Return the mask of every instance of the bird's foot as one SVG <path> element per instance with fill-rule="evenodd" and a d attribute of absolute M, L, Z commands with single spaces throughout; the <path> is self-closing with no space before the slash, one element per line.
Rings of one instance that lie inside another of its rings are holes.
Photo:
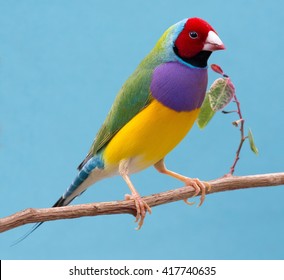
<path fill-rule="evenodd" d="M 136 214 L 136 218 L 135 222 L 139 223 L 138 224 L 138 228 L 137 226 L 136 230 L 139 230 L 142 226 L 144 222 L 145 217 L 147 211 L 150 215 L 152 212 L 152 211 L 148 204 L 144 201 L 138 193 L 133 193 L 132 195 L 126 194 L 125 197 L 126 200 L 130 200 L 132 199 L 134 200 L 137 213 Z"/>
<path fill-rule="evenodd" d="M 196 196 L 201 192 L 200 202 L 198 206 L 198 207 L 202 205 L 205 199 L 206 191 L 206 187 L 208 192 L 211 190 L 211 186 L 209 183 L 200 181 L 199 179 L 195 178 L 186 178 L 185 182 L 184 180 L 186 186 L 195 188 L 195 192 L 193 196 L 194 197 Z M 184 202 L 189 205 L 193 205 L 195 203 L 193 202 L 189 202 L 188 199 L 184 199 Z"/>

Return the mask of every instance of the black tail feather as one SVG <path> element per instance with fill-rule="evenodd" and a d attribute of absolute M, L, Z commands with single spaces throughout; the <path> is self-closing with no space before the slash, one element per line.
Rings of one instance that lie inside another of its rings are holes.
<path fill-rule="evenodd" d="M 37 223 L 33 226 L 31 230 L 27 232 L 24 236 L 21 237 L 12 244 L 11 247 L 16 245 L 21 242 L 25 239 L 33 232 L 41 225 L 44 223 L 42 222 L 38 222 L 40 223 Z"/>
<path fill-rule="evenodd" d="M 64 204 L 66 200 L 66 199 L 62 197 L 61 196 L 58 200 L 52 207 L 58 207 L 65 206 L 65 204 Z"/>
<path fill-rule="evenodd" d="M 38 223 L 37 223 L 33 226 L 31 230 L 30 230 L 23 236 L 14 242 L 11 246 L 14 246 L 21 242 L 25 239 L 31 234 L 39 227 L 45 222 L 40 222 Z M 65 199 L 62 197 L 58 198 L 60 199 L 51 207 L 58 207 L 65 206 L 64 203 L 66 199 Z"/>

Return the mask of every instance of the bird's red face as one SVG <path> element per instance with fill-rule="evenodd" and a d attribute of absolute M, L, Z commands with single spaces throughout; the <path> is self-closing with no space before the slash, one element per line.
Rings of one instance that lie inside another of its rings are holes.
<path fill-rule="evenodd" d="M 193 57 L 202 51 L 207 51 L 211 52 L 217 50 L 221 50 L 225 49 L 225 47 L 221 40 L 218 36 L 215 30 L 205 21 L 199 18 L 191 18 L 187 20 L 183 29 L 178 36 L 174 44 L 179 56 L 183 59 L 187 60 Z"/>

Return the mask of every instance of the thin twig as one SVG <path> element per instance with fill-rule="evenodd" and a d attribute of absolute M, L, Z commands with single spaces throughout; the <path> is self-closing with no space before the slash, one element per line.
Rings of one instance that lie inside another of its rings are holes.
<path fill-rule="evenodd" d="M 68 219 L 77 218 L 85 216 L 92 216 L 116 214 L 129 214 L 136 215 L 136 209 L 133 200 L 127 200 L 123 201 L 104 202 L 69 206 L 55 208 L 35 209 L 30 208 L 16 213 L 10 216 L 6 217 L 0 219 L 0 232 L 7 231 L 25 224 L 62 219 Z M 211 185 L 211 190 L 207 194 L 240 189 L 284 185 L 284 172 L 282 173 L 276 173 L 256 175 L 244 176 L 239 177 L 231 176 L 221 178 L 207 182 Z M 193 196 L 195 190 L 190 187 L 184 187 L 144 197 L 145 202 L 151 207 L 186 199 Z"/>
<path fill-rule="evenodd" d="M 228 175 L 233 175 L 235 170 L 236 165 L 238 162 L 240 158 L 240 154 L 243 144 L 247 138 L 244 134 L 244 125 L 245 121 L 242 116 L 241 108 L 240 107 L 240 103 L 235 93 L 234 93 L 233 97 L 235 104 L 236 102 L 237 108 L 236 113 L 238 114 L 239 118 L 239 120 L 232 123 L 237 125 L 235 126 L 239 126 L 240 132 L 240 142 L 238 148 L 236 152 L 236 156 L 232 165 L 230 168 L 230 171 Z"/>

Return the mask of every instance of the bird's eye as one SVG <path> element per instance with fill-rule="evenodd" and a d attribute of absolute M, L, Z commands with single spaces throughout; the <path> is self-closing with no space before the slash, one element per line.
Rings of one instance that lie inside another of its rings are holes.
<path fill-rule="evenodd" d="M 189 32 L 189 34 L 190 38 L 194 39 L 198 38 L 198 36 L 197 32 L 193 31 Z"/>

